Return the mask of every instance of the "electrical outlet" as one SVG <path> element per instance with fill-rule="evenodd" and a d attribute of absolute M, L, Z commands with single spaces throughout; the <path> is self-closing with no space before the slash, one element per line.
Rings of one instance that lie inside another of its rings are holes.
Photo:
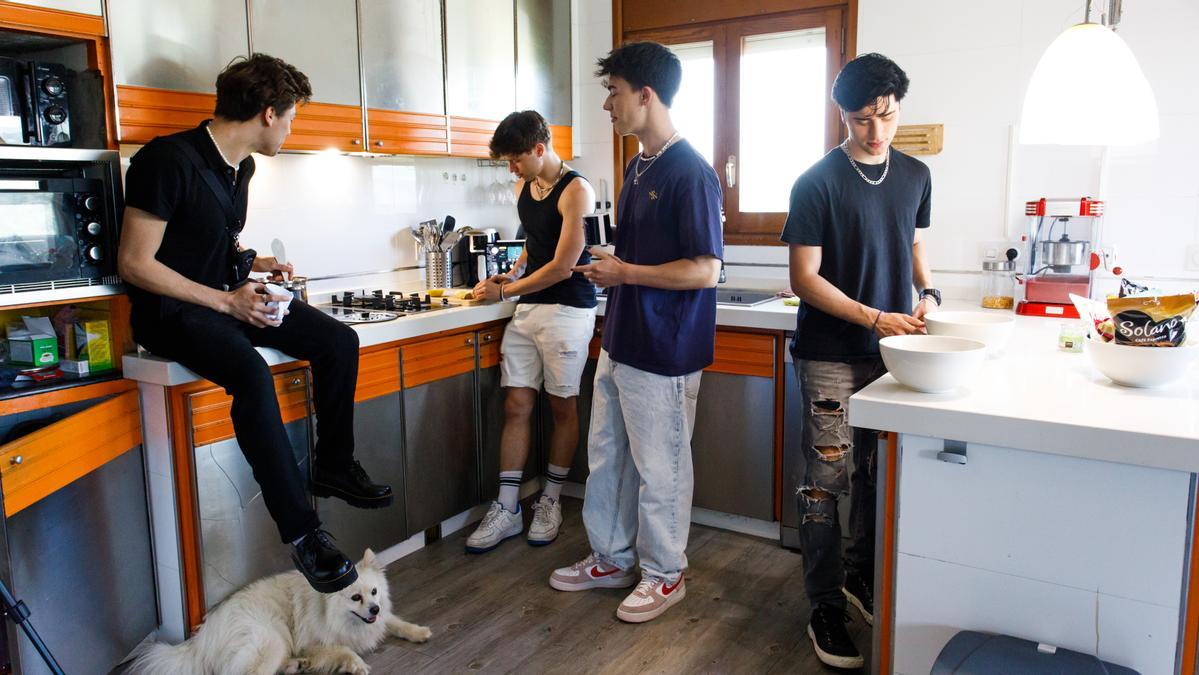
<path fill-rule="evenodd" d="M 1189 244 L 1186 249 L 1186 256 L 1184 266 L 1185 271 L 1199 271 L 1199 244 Z"/>

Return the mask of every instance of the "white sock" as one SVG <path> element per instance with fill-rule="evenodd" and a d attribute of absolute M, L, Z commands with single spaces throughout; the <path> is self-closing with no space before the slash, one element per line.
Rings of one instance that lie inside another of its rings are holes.
<path fill-rule="evenodd" d="M 569 467 L 563 467 L 551 464 L 548 464 L 546 478 L 546 483 L 542 496 L 546 496 L 556 501 L 560 499 L 561 492 L 563 483 L 567 478 L 569 471 Z"/>
<path fill-rule="evenodd" d="M 506 510 L 512 513 L 516 512 L 518 507 L 519 493 L 523 472 L 519 471 L 501 471 L 499 475 L 500 486 L 499 490 L 499 494 L 497 499 Z"/>

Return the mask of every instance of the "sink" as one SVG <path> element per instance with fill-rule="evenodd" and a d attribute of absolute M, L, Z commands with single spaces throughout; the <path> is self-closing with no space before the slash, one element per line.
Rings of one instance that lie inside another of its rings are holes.
<path fill-rule="evenodd" d="M 718 288 L 716 292 L 716 304 L 720 304 L 749 307 L 771 301 L 777 296 L 774 292 L 754 289 Z"/>

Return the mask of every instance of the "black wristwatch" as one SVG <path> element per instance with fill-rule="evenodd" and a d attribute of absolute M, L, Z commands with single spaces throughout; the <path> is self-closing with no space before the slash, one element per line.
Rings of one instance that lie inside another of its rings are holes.
<path fill-rule="evenodd" d="M 920 301 L 927 297 L 931 297 L 938 307 L 942 304 L 941 292 L 937 289 L 933 288 L 926 288 L 919 292 Z"/>

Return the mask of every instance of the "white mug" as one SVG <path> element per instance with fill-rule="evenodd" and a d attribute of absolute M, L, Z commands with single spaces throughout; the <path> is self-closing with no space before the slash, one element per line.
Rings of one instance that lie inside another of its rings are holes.
<path fill-rule="evenodd" d="M 272 300 L 266 303 L 269 308 L 276 310 L 271 317 L 273 321 L 280 322 L 283 318 L 286 310 L 292 299 L 292 295 L 290 291 L 276 284 L 270 283 L 266 283 L 265 290 L 272 295 L 287 296 L 287 300 L 281 302 Z"/>

